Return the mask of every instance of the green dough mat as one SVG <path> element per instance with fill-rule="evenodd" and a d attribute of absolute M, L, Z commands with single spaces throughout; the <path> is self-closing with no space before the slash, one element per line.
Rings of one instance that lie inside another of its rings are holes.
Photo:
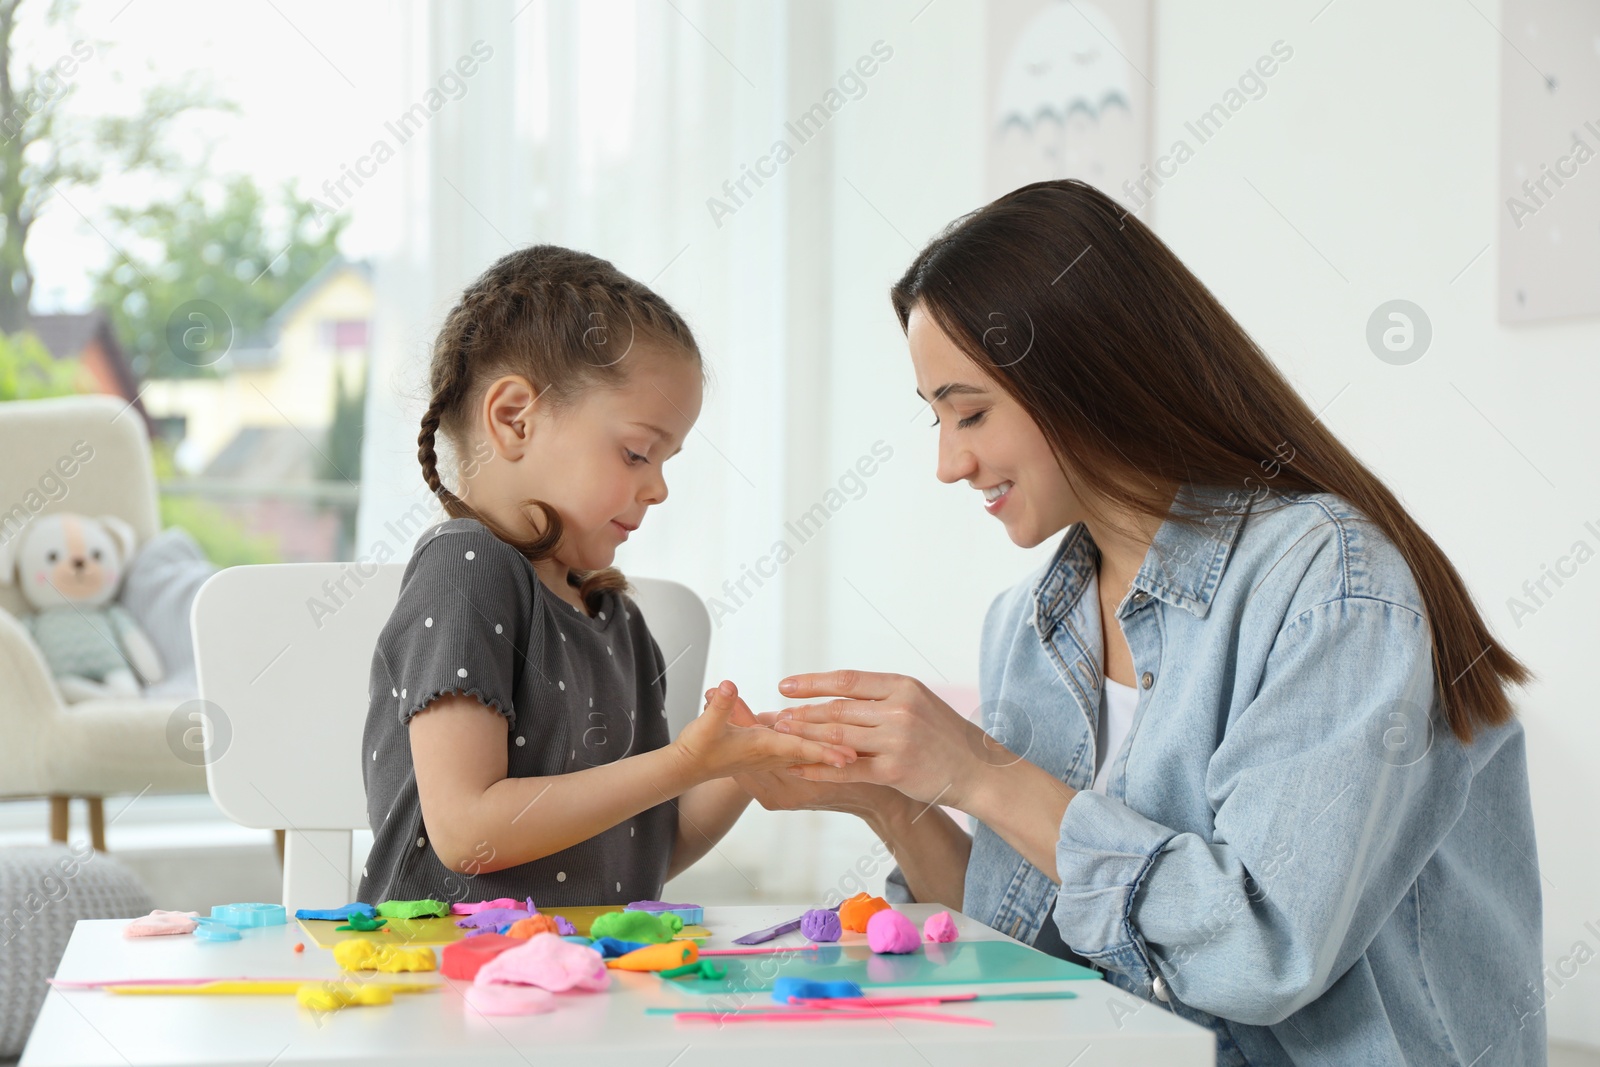
<path fill-rule="evenodd" d="M 976 985 L 1011 982 L 1078 980 L 1100 980 L 1100 973 L 1011 941 L 930 942 L 909 954 L 875 954 L 865 945 L 820 945 L 816 951 L 804 950 L 790 956 L 782 953 L 701 957 L 725 965 L 727 974 L 721 980 L 701 978 L 661 979 L 666 985 L 700 994 L 770 992 L 777 976 L 822 981 L 854 981 L 864 990 L 889 986 Z"/>

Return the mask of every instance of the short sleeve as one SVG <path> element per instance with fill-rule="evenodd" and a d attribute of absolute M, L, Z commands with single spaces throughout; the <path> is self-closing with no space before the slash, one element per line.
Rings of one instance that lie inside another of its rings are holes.
<path fill-rule="evenodd" d="M 395 608 L 379 639 L 379 651 L 390 673 L 391 699 L 396 699 L 401 726 L 443 693 L 470 694 L 515 725 L 514 695 L 525 663 L 524 651 L 533 639 L 532 572 L 522 555 L 474 521 L 455 520 L 423 535 L 408 567 Z"/>

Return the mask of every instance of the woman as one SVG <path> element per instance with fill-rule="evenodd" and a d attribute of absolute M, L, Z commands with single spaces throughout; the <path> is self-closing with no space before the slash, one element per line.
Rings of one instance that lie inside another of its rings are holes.
<path fill-rule="evenodd" d="M 1026 186 L 960 220 L 923 250 L 891 292 L 922 395 L 939 421 L 939 480 L 969 483 L 1019 546 L 1066 534 L 1046 567 L 994 601 L 982 626 L 981 731 L 911 678 L 846 671 L 784 679 L 783 695 L 820 701 L 761 717 L 778 729 L 855 748 L 862 756 L 844 769 L 814 765 L 739 778 L 766 808 L 825 808 L 861 814 L 897 857 L 885 891 L 892 901 L 940 902 L 1054 954 L 1086 959 L 1117 985 L 1215 1030 L 1219 1064 L 1544 1064 L 1540 896 L 1522 731 L 1505 690 L 1531 676 L 1490 634 L 1454 567 L 1387 488 L 1324 427 L 1238 324 L 1156 236 L 1090 185 L 1063 180 Z M 974 816 L 970 838 L 939 806 Z"/>

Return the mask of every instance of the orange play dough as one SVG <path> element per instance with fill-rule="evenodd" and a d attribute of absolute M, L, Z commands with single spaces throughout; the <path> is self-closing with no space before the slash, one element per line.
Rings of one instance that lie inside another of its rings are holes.
<path fill-rule="evenodd" d="M 863 891 L 843 902 L 838 909 L 842 929 L 854 932 L 865 932 L 871 916 L 877 912 L 890 908 L 889 904 L 884 898 L 871 896 Z"/>
<path fill-rule="evenodd" d="M 675 940 L 646 946 L 605 962 L 608 968 L 635 971 L 659 971 L 698 962 L 698 946 L 691 940 Z"/>
<path fill-rule="evenodd" d="M 527 939 L 538 933 L 546 932 L 560 934 L 556 920 L 549 915 L 539 914 L 512 923 L 506 932 L 506 936 L 516 938 Z"/>

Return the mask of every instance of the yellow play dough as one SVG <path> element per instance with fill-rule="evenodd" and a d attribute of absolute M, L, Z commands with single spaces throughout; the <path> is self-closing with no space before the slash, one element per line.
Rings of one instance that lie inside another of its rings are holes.
<path fill-rule="evenodd" d="M 317 1010 L 332 1011 L 351 1005 L 361 1005 L 365 1006 L 391 1004 L 395 995 L 388 986 L 374 982 L 353 986 L 335 982 L 303 983 L 296 992 L 296 999 L 300 1005 Z"/>
<path fill-rule="evenodd" d="M 338 943 L 332 948 L 335 961 L 344 971 L 375 970 L 386 972 L 437 970 L 437 960 L 432 948 L 406 948 L 365 940 L 352 940 Z"/>

